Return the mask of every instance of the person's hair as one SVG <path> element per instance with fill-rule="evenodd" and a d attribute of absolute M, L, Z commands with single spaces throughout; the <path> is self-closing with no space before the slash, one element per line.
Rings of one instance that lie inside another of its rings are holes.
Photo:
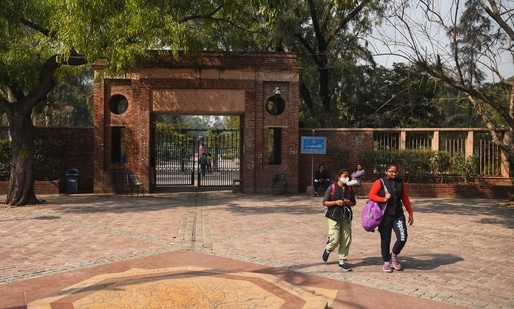
<path fill-rule="evenodd" d="M 323 167 L 321 166 L 325 167 L 324 164 L 321 164 L 317 167 L 319 168 Z"/>
<path fill-rule="evenodd" d="M 393 162 L 390 162 L 386 164 L 386 168 L 385 169 L 386 171 L 392 167 L 396 167 L 398 170 L 398 166 L 397 164 Z"/>
<path fill-rule="evenodd" d="M 337 180 L 339 177 L 340 176 L 344 173 L 347 173 L 345 174 L 350 175 L 348 170 L 346 169 L 340 169 L 337 174 L 336 177 Z"/>

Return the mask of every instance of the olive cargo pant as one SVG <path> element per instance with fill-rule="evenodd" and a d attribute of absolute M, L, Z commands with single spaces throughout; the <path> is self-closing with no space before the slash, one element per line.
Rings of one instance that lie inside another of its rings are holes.
<path fill-rule="evenodd" d="M 338 259 L 340 262 L 345 261 L 348 259 L 349 250 L 351 242 L 351 222 L 348 222 L 348 219 L 345 218 L 341 223 L 331 219 L 328 219 L 328 238 L 326 248 L 327 251 L 332 252 L 339 246 Z"/>

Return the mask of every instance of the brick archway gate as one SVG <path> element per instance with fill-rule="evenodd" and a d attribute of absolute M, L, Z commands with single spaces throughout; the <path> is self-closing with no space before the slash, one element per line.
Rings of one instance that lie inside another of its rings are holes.
<path fill-rule="evenodd" d="M 133 71 L 121 76 L 107 76 L 94 86 L 94 191 L 98 193 L 125 192 L 127 174 L 137 174 L 148 192 L 155 188 L 156 157 L 155 152 L 156 137 L 154 127 L 156 113 L 166 113 L 188 115 L 240 115 L 240 178 L 244 180 L 245 193 L 271 193 L 271 181 L 276 173 L 286 173 L 289 193 L 298 193 L 299 129 L 298 125 L 299 101 L 299 70 L 297 56 L 292 53 L 251 53 L 205 52 L 198 63 L 156 54 L 151 60 L 142 63 Z M 94 66 L 96 76 L 104 67 L 99 63 Z"/>

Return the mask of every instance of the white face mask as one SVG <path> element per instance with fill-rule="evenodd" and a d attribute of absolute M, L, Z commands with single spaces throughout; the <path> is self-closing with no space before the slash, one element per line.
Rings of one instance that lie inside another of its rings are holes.
<path fill-rule="evenodd" d="M 338 179 L 340 180 L 339 181 L 344 184 L 348 183 L 349 179 L 348 177 L 344 178 L 346 177 L 342 177 Z"/>

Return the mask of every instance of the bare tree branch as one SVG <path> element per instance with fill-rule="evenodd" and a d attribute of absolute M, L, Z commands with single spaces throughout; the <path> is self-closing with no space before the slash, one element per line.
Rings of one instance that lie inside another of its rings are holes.
<path fill-rule="evenodd" d="M 478 0 L 474 2 L 455 0 L 444 2 L 438 2 L 430 0 L 420 0 L 413 9 L 408 1 L 401 3 L 387 20 L 388 30 L 393 29 L 393 34 L 385 35 L 378 39 L 387 45 L 392 55 L 400 55 L 432 76 L 465 93 L 475 110 L 486 124 L 496 144 L 514 158 L 514 145 L 511 138 L 503 139 L 496 134 L 497 124 L 489 114 L 491 110 L 486 109 L 485 105 L 492 107 L 510 128 L 511 133 L 514 132 L 514 79 L 505 77 L 500 66 L 502 57 L 507 52 L 514 57 L 514 31 L 512 24 L 514 17 L 514 6 L 511 1 L 489 0 Z M 504 84 L 509 86 L 511 90 L 508 103 L 496 96 L 492 96 L 482 89 L 479 82 L 485 69 L 490 76 L 495 76 Z M 474 26 L 483 32 L 472 32 Z M 483 23 L 484 18 L 489 18 L 490 23 Z M 475 15 L 464 16 L 464 13 L 471 13 Z M 511 61 L 511 69 L 514 67 Z"/>

